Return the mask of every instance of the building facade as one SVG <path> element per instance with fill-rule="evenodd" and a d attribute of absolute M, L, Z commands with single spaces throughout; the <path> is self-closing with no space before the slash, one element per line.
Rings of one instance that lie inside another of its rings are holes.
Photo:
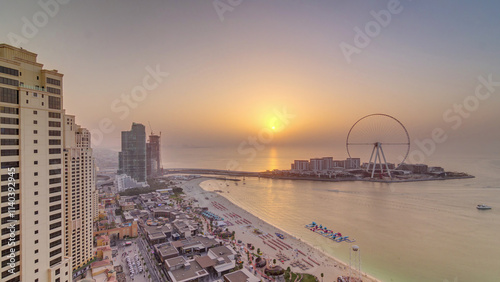
<path fill-rule="evenodd" d="M 0 43 L 0 91 L 1 207 L 1 248 L 2 254 L 0 270 L 0 280 L 5 282 L 28 281 L 42 282 L 46 281 L 59 282 L 71 281 L 72 260 L 66 255 L 64 241 L 66 237 L 65 222 L 63 178 L 64 163 L 63 140 L 63 75 L 56 70 L 47 70 L 36 60 L 37 55 L 31 52 Z"/>
<path fill-rule="evenodd" d="M 72 267 L 73 271 L 78 269 L 89 263 L 94 258 L 93 251 L 93 224 L 95 209 L 94 203 L 95 191 L 95 163 L 91 146 L 91 139 L 90 132 L 86 129 L 81 127 L 75 123 L 75 116 L 69 115 L 64 115 L 64 176 L 65 216 L 65 255 L 72 258 Z"/>
<path fill-rule="evenodd" d="M 119 152 L 119 167 L 118 174 L 127 174 L 138 182 L 146 182 L 147 178 L 146 165 L 146 139 L 145 126 L 138 123 L 133 123 L 130 131 L 121 131 L 121 152 Z"/>
<path fill-rule="evenodd" d="M 147 162 L 146 164 L 147 176 L 150 177 L 158 175 L 162 173 L 161 162 L 161 135 L 150 134 L 149 140 L 146 145 L 146 150 L 147 156 L 146 158 Z"/>

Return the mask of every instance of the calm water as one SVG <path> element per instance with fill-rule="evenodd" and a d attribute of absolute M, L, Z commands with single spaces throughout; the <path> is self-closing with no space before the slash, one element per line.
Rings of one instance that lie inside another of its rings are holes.
<path fill-rule="evenodd" d="M 361 247 L 362 270 L 385 281 L 500 281 L 500 173 L 500 157 L 489 155 L 482 157 L 439 157 L 443 166 L 477 175 L 476 179 L 390 184 L 356 182 L 334 183 L 247 178 L 246 183 L 237 185 L 218 182 L 219 189 L 231 191 L 223 194 L 235 203 L 270 223 L 301 238 L 346 262 L 349 262 L 349 244 L 333 242 L 304 228 L 305 224 L 315 221 L 357 240 L 356 244 Z M 247 170 L 261 170 L 269 168 L 281 168 L 288 163 L 293 152 L 281 153 L 268 151 L 245 165 Z M 222 168 L 231 154 L 220 152 L 203 155 L 198 150 L 197 164 L 202 167 Z M 489 211 L 479 211 L 474 207 L 479 203 L 486 203 L 494 208 Z M 197 167 L 190 162 L 180 163 L 179 167 Z M 210 166 L 203 166 L 205 159 L 209 160 Z M 314 154 L 310 157 L 328 154 Z M 212 189 L 216 189 L 212 180 Z M 271 167 L 272 162 L 278 167 Z M 184 162 L 190 157 L 185 156 Z"/>

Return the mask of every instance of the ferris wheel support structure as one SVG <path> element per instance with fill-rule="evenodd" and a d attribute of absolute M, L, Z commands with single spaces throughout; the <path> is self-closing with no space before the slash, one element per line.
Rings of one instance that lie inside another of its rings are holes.
<path fill-rule="evenodd" d="M 382 143 L 378 142 L 375 142 L 372 151 L 372 153 L 366 170 L 368 173 L 372 164 L 372 159 L 373 159 L 373 165 L 371 173 L 371 178 L 375 177 L 374 176 L 377 164 L 377 158 L 381 172 L 379 173 L 383 174 L 384 172 L 384 164 L 389 177 L 393 178 L 392 177 L 384 152 L 383 153 Z M 374 152 L 375 156 L 374 160 L 373 157 Z M 382 163 L 382 159 L 383 157 L 383 161 Z"/>

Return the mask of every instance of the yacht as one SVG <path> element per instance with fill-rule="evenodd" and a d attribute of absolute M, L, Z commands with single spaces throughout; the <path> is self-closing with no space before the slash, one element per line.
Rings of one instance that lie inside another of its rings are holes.
<path fill-rule="evenodd" d="M 482 210 L 490 210 L 491 208 L 492 207 L 483 204 L 479 204 L 478 206 L 477 204 L 477 209 Z"/>

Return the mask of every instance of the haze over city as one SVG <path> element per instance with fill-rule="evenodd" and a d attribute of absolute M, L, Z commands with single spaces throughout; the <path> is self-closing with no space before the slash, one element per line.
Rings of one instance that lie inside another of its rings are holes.
<path fill-rule="evenodd" d="M 114 282 L 247 281 L 351 282 L 372 281 L 499 281 L 500 274 L 500 191 L 500 22 L 498 1 L 326 0 L 212 0 L 208 1 L 138 0 L 61 0 L 3 1 L 0 5 L 0 158 L 2 223 L 0 281 L 11 282 L 107 281 Z"/>
<path fill-rule="evenodd" d="M 386 113 L 398 118 L 409 130 L 412 140 L 430 138 L 435 127 L 442 128 L 448 136 L 446 145 L 437 149 L 473 153 L 498 152 L 497 141 L 500 133 L 498 121 L 500 68 L 498 2 L 483 0 L 480 4 L 463 1 L 418 2 L 403 1 L 398 4 L 385 1 L 234 1 L 233 6 L 217 6 L 215 1 L 92 1 L 61 3 L 57 11 L 33 31 L 25 27 L 42 8 L 37 2 L 3 1 L 0 13 L 3 31 L 0 35 L 0 41 L 15 45 L 17 36 L 22 38 L 17 45 L 38 54 L 47 69 L 56 68 L 65 75 L 64 86 L 65 91 L 64 104 L 68 112 L 77 116 L 80 124 L 95 133 L 104 119 L 110 132 L 103 134 L 102 142 L 93 142 L 98 147 L 120 149 L 120 131 L 129 129 L 132 122 L 150 123 L 153 131 L 162 133 L 164 147 L 235 147 L 249 136 L 256 136 L 263 128 L 270 129 L 275 125 L 273 146 L 342 145 L 349 129 L 356 120 L 370 113 Z M 492 94 L 463 110 L 464 99 L 474 94 L 481 82 L 479 77 L 492 81 L 489 86 Z M 150 80 L 154 87 L 139 99 L 126 100 L 136 86 L 140 86 L 152 70 L 163 73 L 159 80 Z M 393 11 L 380 29 L 373 28 L 371 37 L 366 35 L 366 26 L 383 10 L 387 12 L 391 4 Z M 276 112 L 284 109 L 294 117 L 285 127 L 276 120 Z M 357 27 L 369 41 L 366 47 L 356 45 Z M 358 49 L 347 57 L 342 43 Z"/>

